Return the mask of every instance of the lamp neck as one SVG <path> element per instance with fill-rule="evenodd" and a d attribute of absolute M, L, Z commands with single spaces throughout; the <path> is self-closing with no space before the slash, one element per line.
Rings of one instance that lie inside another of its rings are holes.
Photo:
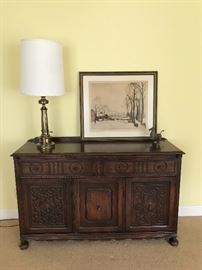
<path fill-rule="evenodd" d="M 46 106 L 49 102 L 46 98 L 45 96 L 42 96 L 40 100 L 39 99 L 39 104 L 41 104 L 42 105 L 41 110 L 41 130 L 42 134 L 41 134 L 42 136 L 47 135 L 45 136 L 50 136 L 49 132 L 48 123 L 48 119 L 47 110 L 48 110 Z"/>
<path fill-rule="evenodd" d="M 41 99 L 39 100 L 39 104 L 41 104 L 41 136 L 39 138 L 39 148 L 43 150 L 50 149 L 53 147 L 53 143 L 50 138 L 51 138 L 48 126 L 48 119 L 47 110 L 48 110 L 46 106 L 49 102 L 46 98 L 45 96 L 41 96 Z"/>
<path fill-rule="evenodd" d="M 46 98 L 45 96 L 41 96 L 41 99 L 37 102 L 40 102 L 38 103 L 42 105 L 42 107 L 49 103 L 49 102 Z"/>

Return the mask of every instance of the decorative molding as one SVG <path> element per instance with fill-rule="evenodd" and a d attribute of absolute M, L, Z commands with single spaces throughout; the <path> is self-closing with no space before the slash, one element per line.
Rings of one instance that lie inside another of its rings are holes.
<path fill-rule="evenodd" d="M 183 206 L 179 207 L 179 216 L 202 216 L 202 205 L 200 206 Z M 18 210 L 16 209 L 0 209 L 0 220 L 7 219 L 17 219 L 18 217 Z"/>

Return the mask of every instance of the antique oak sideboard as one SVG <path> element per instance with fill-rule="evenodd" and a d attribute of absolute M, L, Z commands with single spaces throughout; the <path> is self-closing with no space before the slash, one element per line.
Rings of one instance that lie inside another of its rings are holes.
<path fill-rule="evenodd" d="M 151 141 L 139 142 L 130 141 L 96 142 L 82 142 L 78 137 L 72 138 L 55 138 L 56 143 L 55 147 L 51 152 L 41 153 L 37 149 L 34 141 L 30 140 L 12 155 L 14 159 L 20 227 L 20 249 L 28 248 L 28 240 L 86 239 L 117 239 L 158 238 L 163 237 L 167 239 L 171 245 L 178 246 L 177 233 L 179 190 L 182 151 L 165 139 L 161 141 L 159 150 L 152 150 Z"/>

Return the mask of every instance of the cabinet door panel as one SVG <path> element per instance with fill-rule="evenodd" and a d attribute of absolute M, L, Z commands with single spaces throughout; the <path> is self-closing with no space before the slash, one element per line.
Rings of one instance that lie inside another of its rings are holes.
<path fill-rule="evenodd" d="M 112 209 L 113 199 L 112 190 L 106 187 L 106 188 L 95 187 L 93 188 L 89 188 L 86 192 L 86 196 L 85 200 L 86 206 L 85 204 L 86 210 L 86 216 L 87 220 L 92 221 L 96 221 L 101 222 L 104 220 L 106 221 L 111 219 L 112 217 Z"/>
<path fill-rule="evenodd" d="M 59 232 L 68 232 L 72 230 L 71 219 L 71 183 L 66 181 L 63 179 L 24 179 L 20 181 L 20 185 L 22 197 L 21 196 L 22 209 L 23 231 L 27 233 L 36 233 Z"/>
<path fill-rule="evenodd" d="M 131 180 L 127 180 L 126 187 L 126 224 L 127 230 L 132 231 L 136 231 L 141 230 L 145 231 L 166 230 L 171 230 L 175 227 L 173 215 L 175 215 L 175 208 L 174 210 L 175 202 L 175 178 L 168 178 L 159 178 L 144 178 L 139 181 L 136 179 Z"/>
<path fill-rule="evenodd" d="M 76 184 L 76 197 L 77 201 L 76 206 L 76 230 L 83 232 L 95 232 L 120 231 L 122 228 L 122 193 L 123 189 L 121 180 L 105 179 L 79 179 Z"/>

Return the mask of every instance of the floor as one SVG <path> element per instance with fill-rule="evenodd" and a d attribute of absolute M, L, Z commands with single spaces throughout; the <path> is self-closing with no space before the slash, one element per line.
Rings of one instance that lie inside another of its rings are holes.
<path fill-rule="evenodd" d="M 1 222 L 0 221 L 0 270 L 202 270 L 202 217 L 179 217 L 178 235 L 179 247 L 173 247 L 167 243 L 164 239 L 150 240 L 93 241 L 30 241 L 30 245 L 28 249 L 23 251 L 18 248 L 19 236 L 19 230 L 18 226 L 12 227 L 1 227 L 8 225 L 16 225 L 17 221 Z"/>

